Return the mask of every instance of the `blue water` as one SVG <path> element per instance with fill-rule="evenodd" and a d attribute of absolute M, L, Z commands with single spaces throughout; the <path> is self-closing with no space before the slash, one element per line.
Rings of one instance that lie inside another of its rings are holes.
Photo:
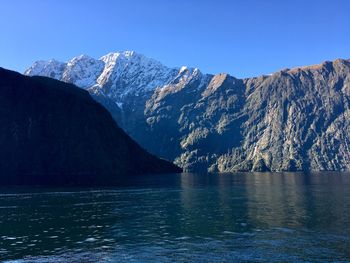
<path fill-rule="evenodd" d="M 291 173 L 248 173 L 244 174 L 203 175 L 197 174 L 175 174 L 140 177 L 126 182 L 124 186 L 109 188 L 9 188 L 1 188 L 0 195 L 0 261 L 13 262 L 270 262 L 350 262 L 350 174 L 342 173 L 323 173 L 313 174 Z"/>

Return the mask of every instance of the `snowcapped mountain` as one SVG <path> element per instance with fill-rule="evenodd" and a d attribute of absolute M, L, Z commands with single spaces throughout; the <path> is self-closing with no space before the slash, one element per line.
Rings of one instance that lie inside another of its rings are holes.
<path fill-rule="evenodd" d="M 141 96 L 158 88 L 171 85 L 178 85 L 179 83 L 188 81 L 195 76 L 199 74 L 199 70 L 185 67 L 177 68 L 170 68 L 153 59 L 144 56 L 133 51 L 125 51 L 107 54 L 99 59 L 95 59 L 85 55 L 78 56 L 64 63 L 53 60 L 36 62 L 23 74 L 31 76 L 36 75 L 49 77 L 77 85 L 77 86 L 88 90 L 94 95 L 102 96 L 110 98 L 118 105 L 122 105 L 126 97 L 131 96 Z"/>
<path fill-rule="evenodd" d="M 26 70 L 24 74 L 26 75 L 33 76 L 37 75 L 38 76 L 44 76 L 49 77 L 60 80 L 62 77 L 66 64 L 52 59 L 53 60 L 43 61 L 38 61 L 33 64 L 30 68 Z"/>
<path fill-rule="evenodd" d="M 92 58 L 85 55 L 80 56 L 76 57 L 66 63 L 60 79 L 66 82 L 75 84 L 76 86 L 81 87 L 86 89 L 92 86 L 96 85 L 96 81 L 97 79 L 103 71 L 104 65 L 103 61 L 97 60 Z"/>
<path fill-rule="evenodd" d="M 98 60 L 85 56 L 80 56 L 64 63 L 53 60 L 36 62 L 24 74 L 46 76 L 69 82 L 88 90 L 94 99 L 106 107 L 120 126 L 145 149 L 160 157 L 174 161 L 186 171 L 209 171 L 213 172 L 248 171 L 342 170 L 350 170 L 350 121 L 350 60 L 337 60 L 307 67 L 281 70 L 271 75 L 245 79 L 237 79 L 227 74 L 203 74 L 197 69 L 184 67 L 178 68 L 169 68 L 154 60 L 131 51 L 109 53 Z"/>

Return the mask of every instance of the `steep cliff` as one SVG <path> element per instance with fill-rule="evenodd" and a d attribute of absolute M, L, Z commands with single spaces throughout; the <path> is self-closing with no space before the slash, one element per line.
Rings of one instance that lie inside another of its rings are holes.
<path fill-rule="evenodd" d="M 152 173 L 177 172 L 181 170 L 165 160 L 161 160 L 148 153 L 138 145 L 121 129 L 117 125 L 107 110 L 90 97 L 88 92 L 66 83 L 49 78 L 39 77 L 28 77 L 0 68 L 0 184 L 43 184 L 62 185 L 71 184 L 77 185 L 116 184 L 126 176 L 132 176 L 137 174 Z"/>

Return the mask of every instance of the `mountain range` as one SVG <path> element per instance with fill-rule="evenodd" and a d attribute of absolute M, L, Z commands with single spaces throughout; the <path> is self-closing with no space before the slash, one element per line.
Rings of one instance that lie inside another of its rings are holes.
<path fill-rule="evenodd" d="M 30 76 L 39 75 L 53 78 L 76 85 L 90 92 L 94 99 L 106 107 L 120 126 L 145 149 L 162 158 L 172 160 L 187 171 L 222 172 L 247 171 L 350 170 L 350 107 L 350 60 L 339 59 L 331 62 L 327 61 L 317 65 L 281 70 L 273 74 L 250 78 L 239 79 L 227 74 L 204 74 L 199 69 L 186 67 L 170 68 L 163 65 L 159 62 L 132 51 L 111 53 L 98 59 L 82 55 L 65 62 L 53 60 L 36 62 L 24 73 Z"/>
<path fill-rule="evenodd" d="M 124 178 L 140 174 L 182 172 L 179 168 L 169 162 L 159 159 L 145 151 L 124 132 L 116 123 L 108 111 L 91 97 L 89 93 L 71 84 L 44 77 L 30 77 L 0 68 L 0 130 L 0 185 L 111 185 L 121 183 Z"/>

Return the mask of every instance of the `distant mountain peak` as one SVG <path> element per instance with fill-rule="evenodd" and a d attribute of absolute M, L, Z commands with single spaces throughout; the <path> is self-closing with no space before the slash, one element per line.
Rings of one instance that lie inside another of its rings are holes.
<path fill-rule="evenodd" d="M 121 104 L 126 96 L 133 94 L 139 94 L 144 93 L 177 81 L 186 81 L 190 79 L 192 75 L 197 75 L 199 70 L 184 66 L 180 68 L 170 68 L 155 59 L 149 58 L 141 54 L 134 51 L 127 50 L 108 53 L 99 59 L 93 58 L 87 55 L 79 55 L 66 62 L 61 62 L 54 60 L 36 62 L 23 74 L 31 76 L 35 75 L 46 76 L 74 84 L 82 88 L 90 90 L 97 94 L 103 94 L 115 100 L 117 104 Z"/>

